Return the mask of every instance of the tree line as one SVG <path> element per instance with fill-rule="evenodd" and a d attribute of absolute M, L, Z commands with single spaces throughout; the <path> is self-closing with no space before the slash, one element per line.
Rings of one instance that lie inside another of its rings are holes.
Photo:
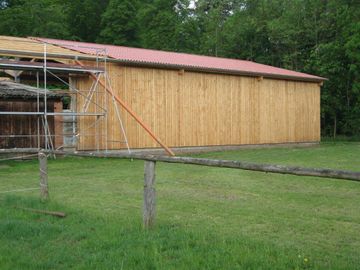
<path fill-rule="evenodd" d="M 323 76 L 329 79 L 322 88 L 321 103 L 322 135 L 331 136 L 338 134 L 353 136 L 360 136 L 360 0 L 177 0 L 0 0 L 0 34 L 16 36 L 37 36 L 156 49 L 251 60 L 256 62 Z"/>

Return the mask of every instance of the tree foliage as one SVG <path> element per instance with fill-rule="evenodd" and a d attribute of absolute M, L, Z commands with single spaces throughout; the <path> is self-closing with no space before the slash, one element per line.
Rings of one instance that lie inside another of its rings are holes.
<path fill-rule="evenodd" d="M 244 59 L 323 76 L 329 79 L 323 86 L 321 98 L 322 106 L 321 114 L 323 135 L 334 135 L 338 133 L 348 135 L 360 135 L 360 2 L 355 0 L 176 0 L 20 0 L 0 0 L 0 34 L 18 36 L 41 36 L 149 48 L 193 53 L 216 56 Z"/>
<path fill-rule="evenodd" d="M 71 33 L 72 39 L 83 41 L 95 41 L 98 37 L 102 29 L 101 27 L 100 20 L 101 14 L 103 14 L 109 3 L 109 0 L 93 1 L 95 0 L 66 0 L 62 2 L 64 2 L 67 8 L 66 14 L 67 18 L 63 23 L 68 25 L 68 27 Z"/>
<path fill-rule="evenodd" d="M 65 14 L 66 6 L 62 4 L 62 0 L 29 0 L 23 1 L 19 0 L 13 1 L 2 1 L 0 12 L 0 31 L 1 35 L 26 36 L 50 36 L 56 38 L 69 38 L 69 31 L 68 26 L 63 22 L 67 19 Z"/>
<path fill-rule="evenodd" d="M 105 11 L 101 17 L 101 31 L 99 36 L 96 40 L 101 43 L 109 43 L 117 45 L 137 46 L 141 45 L 138 42 L 138 25 L 137 20 L 133 19 L 137 16 L 137 11 L 138 5 L 137 1 L 131 0 L 110 0 L 108 5 Z"/>

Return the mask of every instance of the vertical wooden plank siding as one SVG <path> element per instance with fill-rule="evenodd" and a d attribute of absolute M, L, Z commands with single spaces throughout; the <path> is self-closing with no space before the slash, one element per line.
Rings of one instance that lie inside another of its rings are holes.
<path fill-rule="evenodd" d="M 38 148 L 37 137 L 37 122 L 38 116 L 34 115 L 0 115 L 0 148 L 6 149 L 7 148 Z M 37 112 L 37 105 L 36 100 L 8 99 L 2 99 L 0 102 L 0 111 L 17 112 Z M 63 134 L 61 116 L 48 116 L 48 123 L 51 135 L 57 134 L 59 135 Z M 62 111 L 62 102 L 58 101 L 48 100 L 47 105 L 47 112 Z M 40 122 L 40 146 L 45 147 L 44 130 L 41 120 Z M 58 147 L 62 145 L 62 137 L 58 136 L 57 137 L 51 136 L 55 147 Z M 42 101 L 40 103 L 40 112 L 44 111 L 44 105 Z M 12 137 L 11 135 L 17 135 Z"/>
<path fill-rule="evenodd" d="M 142 118 L 167 146 L 174 147 L 223 145 L 258 144 L 298 142 L 315 142 L 320 140 L 320 88 L 317 83 L 289 81 L 265 78 L 261 80 L 251 77 L 201 73 L 194 72 L 133 67 L 126 67 L 111 63 L 108 69 L 114 91 Z M 158 146 L 123 109 L 120 109 L 131 148 L 149 148 Z M 112 102 L 108 98 L 108 141 L 118 141 L 123 139 Z M 95 140 L 93 136 L 83 137 L 78 145 L 79 149 L 95 149 Z M 84 117 L 79 119 L 78 130 L 87 129 L 87 133 L 95 132 L 90 126 L 94 121 Z M 87 78 L 76 78 L 76 85 L 81 91 L 90 88 L 92 81 Z M 116 149 L 125 148 L 124 144 L 117 142 L 108 143 L 109 149 Z M 84 99 L 78 96 L 78 108 L 82 106 Z M 104 121 L 100 125 L 103 134 L 105 127 Z M 104 138 L 100 143 L 101 149 L 105 146 Z M 91 104 L 89 112 L 95 108 Z"/>

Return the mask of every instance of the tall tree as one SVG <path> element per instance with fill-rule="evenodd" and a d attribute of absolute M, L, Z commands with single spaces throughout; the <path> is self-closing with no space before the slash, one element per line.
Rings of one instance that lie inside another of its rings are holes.
<path fill-rule="evenodd" d="M 93 42 L 97 39 L 101 31 L 101 25 L 99 19 L 105 11 L 108 4 L 109 0 L 93 1 L 95 0 L 65 0 L 64 3 L 66 3 L 67 9 L 66 13 L 67 15 L 67 19 L 66 21 L 68 25 L 73 39 L 84 41 Z"/>
<path fill-rule="evenodd" d="M 138 14 L 139 26 L 140 31 L 139 32 L 142 47 L 149 48 L 167 50 L 179 50 L 177 39 L 178 28 L 179 28 L 182 22 L 182 8 L 187 5 L 180 4 L 181 0 L 155 0 L 146 2 L 142 6 Z"/>
<path fill-rule="evenodd" d="M 359 48 L 356 44 L 360 35 L 360 28 L 356 26 L 359 21 L 359 3 L 355 3 L 345 1 L 331 1 L 322 3 L 325 13 L 320 19 L 320 29 L 317 43 L 311 51 L 310 57 L 306 59 L 307 64 L 304 70 L 322 75 L 329 78 L 322 89 L 322 119 L 323 135 L 331 135 L 336 136 L 337 133 L 348 135 L 360 134 L 359 124 L 360 114 L 359 92 L 356 73 L 359 74 L 359 66 L 357 65 Z"/>
<path fill-rule="evenodd" d="M 231 0 L 199 0 L 195 2 L 196 9 L 195 13 L 198 23 L 201 28 L 202 35 L 201 36 L 201 47 L 199 51 L 204 54 L 218 56 L 222 56 L 225 54 L 223 46 L 223 32 L 225 23 L 232 14 L 239 8 L 240 2 Z"/>

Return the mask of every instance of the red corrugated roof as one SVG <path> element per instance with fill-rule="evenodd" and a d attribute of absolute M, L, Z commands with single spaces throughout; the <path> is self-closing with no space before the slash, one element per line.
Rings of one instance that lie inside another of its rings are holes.
<path fill-rule="evenodd" d="M 71 41 L 43 38 L 32 38 L 37 40 L 66 48 L 87 54 L 105 54 L 109 57 L 120 61 L 132 64 L 138 64 L 160 66 L 167 66 L 187 69 L 217 72 L 228 73 L 237 73 L 247 75 L 281 78 L 309 81 L 322 81 L 327 79 L 308 74 L 256 63 L 249 61 L 233 59 L 214 57 L 163 51 L 128 47 Z"/>

